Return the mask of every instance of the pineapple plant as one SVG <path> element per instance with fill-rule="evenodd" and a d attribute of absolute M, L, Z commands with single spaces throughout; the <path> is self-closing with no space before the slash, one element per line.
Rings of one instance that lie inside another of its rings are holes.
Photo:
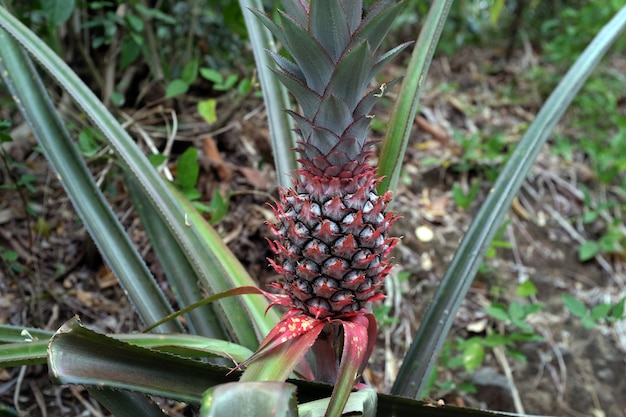
<path fill-rule="evenodd" d="M 302 113 L 288 112 L 296 121 L 299 140 L 297 149 L 301 166 L 294 174 L 293 187 L 280 189 L 280 200 L 273 209 L 278 222 L 271 227 L 276 239 L 269 241 L 276 258 L 270 261 L 277 272 L 285 278 L 282 288 L 292 301 L 292 307 L 316 319 L 334 318 L 359 312 L 367 302 L 382 298 L 381 287 L 392 266 L 389 256 L 398 239 L 389 236 L 389 229 L 397 217 L 388 208 L 392 193 L 377 194 L 376 170 L 368 161 L 373 143 L 368 137 L 372 106 L 390 85 L 384 84 L 368 89 L 376 72 L 407 45 L 402 45 L 380 55 L 376 52 L 400 6 L 383 0 L 374 4 L 366 16 L 362 18 L 362 2 L 353 0 L 323 1 L 285 0 L 280 26 L 261 13 L 257 14 L 290 54 L 291 59 L 272 53 L 278 69 L 274 71 L 297 101 Z"/>

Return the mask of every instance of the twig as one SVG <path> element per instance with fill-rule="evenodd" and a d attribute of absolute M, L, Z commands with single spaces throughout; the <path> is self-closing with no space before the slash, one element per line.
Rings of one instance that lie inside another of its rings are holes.
<path fill-rule="evenodd" d="M 498 362 L 502 368 L 509 383 L 509 387 L 512 395 L 515 409 L 517 413 L 521 414 L 525 414 L 525 412 L 521 399 L 520 395 L 513 378 L 512 371 L 509 364 L 505 354 L 502 346 L 498 346 L 493 349 L 495 357 Z"/>

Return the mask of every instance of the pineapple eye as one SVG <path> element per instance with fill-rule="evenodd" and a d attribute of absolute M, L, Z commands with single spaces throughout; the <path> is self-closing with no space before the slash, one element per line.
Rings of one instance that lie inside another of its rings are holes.
<path fill-rule="evenodd" d="M 292 206 L 287 211 L 280 215 L 281 221 L 289 221 L 289 219 L 293 219 L 296 215 L 296 213 Z"/>
<path fill-rule="evenodd" d="M 353 260 L 353 261 L 358 262 L 363 260 L 367 258 L 371 253 L 371 251 L 367 250 L 361 250 L 355 254 Z"/>
<path fill-rule="evenodd" d="M 313 308 L 321 310 L 330 311 L 331 307 L 329 302 L 327 300 L 315 297 L 306 301 L 307 305 Z"/>
<path fill-rule="evenodd" d="M 348 273 L 344 276 L 343 281 L 347 284 L 348 284 L 364 279 L 364 276 L 358 272 L 353 270 Z"/>
<path fill-rule="evenodd" d="M 302 279 L 296 279 L 294 283 L 297 288 L 302 292 L 309 294 L 311 294 L 313 290 L 311 286 L 306 280 Z"/>
<path fill-rule="evenodd" d="M 374 206 L 373 205 L 370 201 L 368 201 L 364 204 L 362 212 L 366 214 L 369 213 L 373 210 Z"/>
<path fill-rule="evenodd" d="M 315 233 L 319 233 L 322 229 L 323 224 L 324 225 L 328 225 L 328 227 L 331 233 L 336 234 L 340 232 L 340 230 L 339 226 L 335 222 L 328 220 L 324 220 L 323 222 L 318 224 L 315 228 Z"/>
<path fill-rule="evenodd" d="M 380 260 L 379 256 L 377 256 L 370 262 L 369 267 L 370 269 L 374 269 L 380 266 Z"/>
<path fill-rule="evenodd" d="M 313 272 L 314 273 L 318 273 L 319 271 L 319 266 L 314 262 L 310 260 L 307 260 L 302 263 L 302 266 L 309 271 Z"/>
<path fill-rule="evenodd" d="M 343 217 L 342 224 L 347 225 L 349 225 L 353 223 L 355 219 L 355 215 L 351 213 Z"/>
<path fill-rule="evenodd" d="M 373 233 L 373 227 L 370 225 L 366 226 L 361 232 L 359 236 L 360 238 L 366 240 L 372 237 Z"/>
<path fill-rule="evenodd" d="M 285 260 L 282 266 L 285 272 L 286 272 L 293 275 L 295 272 L 295 266 L 293 262 L 291 261 Z"/>
<path fill-rule="evenodd" d="M 304 236 L 309 235 L 310 233 L 309 229 L 301 222 L 299 222 L 295 224 L 295 231 L 297 235 Z"/>
<path fill-rule="evenodd" d="M 312 239 L 304 248 L 305 252 L 306 251 L 313 249 L 314 249 L 316 246 L 320 253 L 324 254 L 328 254 L 329 253 L 328 246 L 323 242 L 319 241 L 316 239 Z"/>
<path fill-rule="evenodd" d="M 345 290 L 344 290 L 336 292 L 331 298 L 331 301 L 335 302 L 342 301 L 346 299 L 353 298 L 353 296 L 352 292 Z"/>
<path fill-rule="evenodd" d="M 320 217 L 321 215 L 321 209 L 318 203 L 311 203 L 310 208 L 311 213 L 315 216 Z"/>
<path fill-rule="evenodd" d="M 338 288 L 338 284 L 336 280 L 330 279 L 327 277 L 321 277 L 317 279 L 316 279 L 313 284 L 314 287 L 321 287 L 326 286 L 330 288 Z"/>

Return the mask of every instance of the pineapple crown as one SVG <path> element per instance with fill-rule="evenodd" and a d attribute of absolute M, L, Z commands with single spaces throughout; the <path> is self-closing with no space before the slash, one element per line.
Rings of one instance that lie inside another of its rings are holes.
<path fill-rule="evenodd" d="M 376 52 L 394 19 L 400 11 L 401 4 L 387 0 L 382 0 L 375 3 L 366 15 L 362 17 L 362 0 L 323 1 L 319 0 L 282 0 L 284 11 L 279 11 L 281 26 L 260 11 L 253 11 L 270 30 L 291 56 L 291 60 L 268 50 L 278 68 L 273 71 L 293 95 L 300 106 L 302 113 L 288 112 L 298 123 L 297 131 L 301 138 L 298 149 L 304 170 L 311 171 L 317 176 L 329 177 L 358 175 L 353 169 L 363 166 L 369 154 L 368 150 L 372 142 L 367 140 L 371 117 L 369 112 L 376 101 L 396 80 L 366 92 L 371 81 L 381 68 L 409 44 L 403 44 L 377 56 Z"/>

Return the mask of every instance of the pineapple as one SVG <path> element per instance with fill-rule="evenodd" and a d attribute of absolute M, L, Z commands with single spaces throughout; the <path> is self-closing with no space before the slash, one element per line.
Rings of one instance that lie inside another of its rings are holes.
<path fill-rule="evenodd" d="M 271 52 L 277 67 L 275 73 L 299 103 L 301 113 L 289 112 L 297 124 L 299 161 L 302 167 L 295 172 L 293 188 L 280 189 L 280 200 L 273 209 L 278 223 L 270 226 L 276 238 L 269 243 L 277 258 L 269 262 L 284 279 L 283 288 L 290 297 L 293 307 L 316 319 L 333 319 L 359 312 L 367 302 L 383 298 L 381 291 L 384 279 L 392 267 L 388 256 L 398 240 L 387 235 L 396 217 L 388 208 L 391 198 L 390 191 L 380 196 L 375 188 L 379 182 L 375 168 L 368 163 L 373 142 L 368 137 L 372 106 L 392 83 L 368 89 L 374 75 L 407 45 L 401 45 L 379 56 L 376 52 L 392 21 L 399 12 L 399 4 L 387 1 L 376 2 L 363 18 L 361 0 L 283 0 L 285 11 L 280 12 L 280 26 L 259 11 L 255 12 L 291 55 L 291 60 Z"/>

